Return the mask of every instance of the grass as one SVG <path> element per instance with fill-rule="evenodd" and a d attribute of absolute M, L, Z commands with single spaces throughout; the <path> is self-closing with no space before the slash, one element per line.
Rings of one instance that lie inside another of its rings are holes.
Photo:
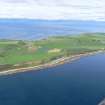
<path fill-rule="evenodd" d="M 83 34 L 85 35 L 71 36 L 62 36 L 50 37 L 47 39 L 40 40 L 36 41 L 21 41 L 15 40 L 17 41 L 11 40 L 0 40 L 0 65 L 10 65 L 12 66 L 16 64 L 24 65 L 25 64 L 28 62 L 31 62 L 35 64 L 33 65 L 42 64 L 48 62 L 54 59 L 56 59 L 63 56 L 68 56 L 81 53 L 90 52 L 94 51 L 99 50 L 105 49 L 105 35 L 97 34 Z M 48 53 L 51 49 L 52 51 L 54 49 L 60 49 L 60 52 L 58 52 Z"/>

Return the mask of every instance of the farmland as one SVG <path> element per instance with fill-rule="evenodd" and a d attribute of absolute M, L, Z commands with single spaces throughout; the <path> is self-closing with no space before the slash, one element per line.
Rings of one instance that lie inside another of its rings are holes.
<path fill-rule="evenodd" d="M 44 64 L 53 60 L 55 60 L 59 58 L 64 57 L 70 56 L 83 53 L 96 51 L 100 50 L 104 50 L 105 48 L 105 35 L 100 33 L 98 34 L 85 34 L 74 36 L 61 36 L 49 37 L 45 39 L 31 41 L 23 40 L 0 40 L 0 71 L 1 71 L 14 68 L 23 67 L 35 66 L 36 65 Z"/>

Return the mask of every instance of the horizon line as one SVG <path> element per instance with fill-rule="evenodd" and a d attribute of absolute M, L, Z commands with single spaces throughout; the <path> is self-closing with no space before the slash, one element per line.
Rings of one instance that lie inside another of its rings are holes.
<path fill-rule="evenodd" d="M 45 19 L 31 18 L 0 18 L 0 20 L 34 20 L 47 21 L 88 21 L 101 22 L 105 22 L 105 20 L 97 19 L 92 20 L 94 19 Z"/>

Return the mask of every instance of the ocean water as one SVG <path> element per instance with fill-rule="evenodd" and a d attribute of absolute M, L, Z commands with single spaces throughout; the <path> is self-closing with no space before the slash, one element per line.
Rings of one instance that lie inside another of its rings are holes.
<path fill-rule="evenodd" d="M 0 39 L 26 39 L 30 40 L 34 39 L 32 40 L 43 38 L 54 35 L 73 35 L 71 34 L 76 35 L 82 33 L 90 33 L 99 32 L 104 33 L 105 31 L 105 22 L 93 21 L 81 21 L 77 20 L 79 21 L 67 20 L 35 20 L 19 19 L 0 19 Z"/>
<path fill-rule="evenodd" d="M 84 57 L 71 63 L 69 63 L 51 68 L 43 69 L 39 71 L 30 71 L 22 73 L 20 73 L 4 76 L 0 76 L 0 105 L 98 105 L 99 102 L 105 98 L 105 54 L 99 54 L 92 56 Z"/>

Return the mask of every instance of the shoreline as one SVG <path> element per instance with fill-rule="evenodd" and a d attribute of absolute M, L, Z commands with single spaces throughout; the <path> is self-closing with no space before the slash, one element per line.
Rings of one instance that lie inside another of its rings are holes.
<path fill-rule="evenodd" d="M 11 74 L 24 72 L 29 71 L 35 70 L 34 71 L 43 69 L 48 68 L 55 67 L 55 66 L 64 64 L 68 62 L 72 63 L 72 62 L 81 58 L 87 56 L 95 55 L 96 54 L 105 52 L 104 50 L 98 50 L 100 51 L 89 52 L 82 54 L 73 55 L 68 57 L 63 57 L 52 61 L 48 63 L 42 64 L 37 66 L 27 67 L 15 69 L 13 69 L 2 71 L 0 72 L 0 76 L 3 75 L 7 75 Z"/>

